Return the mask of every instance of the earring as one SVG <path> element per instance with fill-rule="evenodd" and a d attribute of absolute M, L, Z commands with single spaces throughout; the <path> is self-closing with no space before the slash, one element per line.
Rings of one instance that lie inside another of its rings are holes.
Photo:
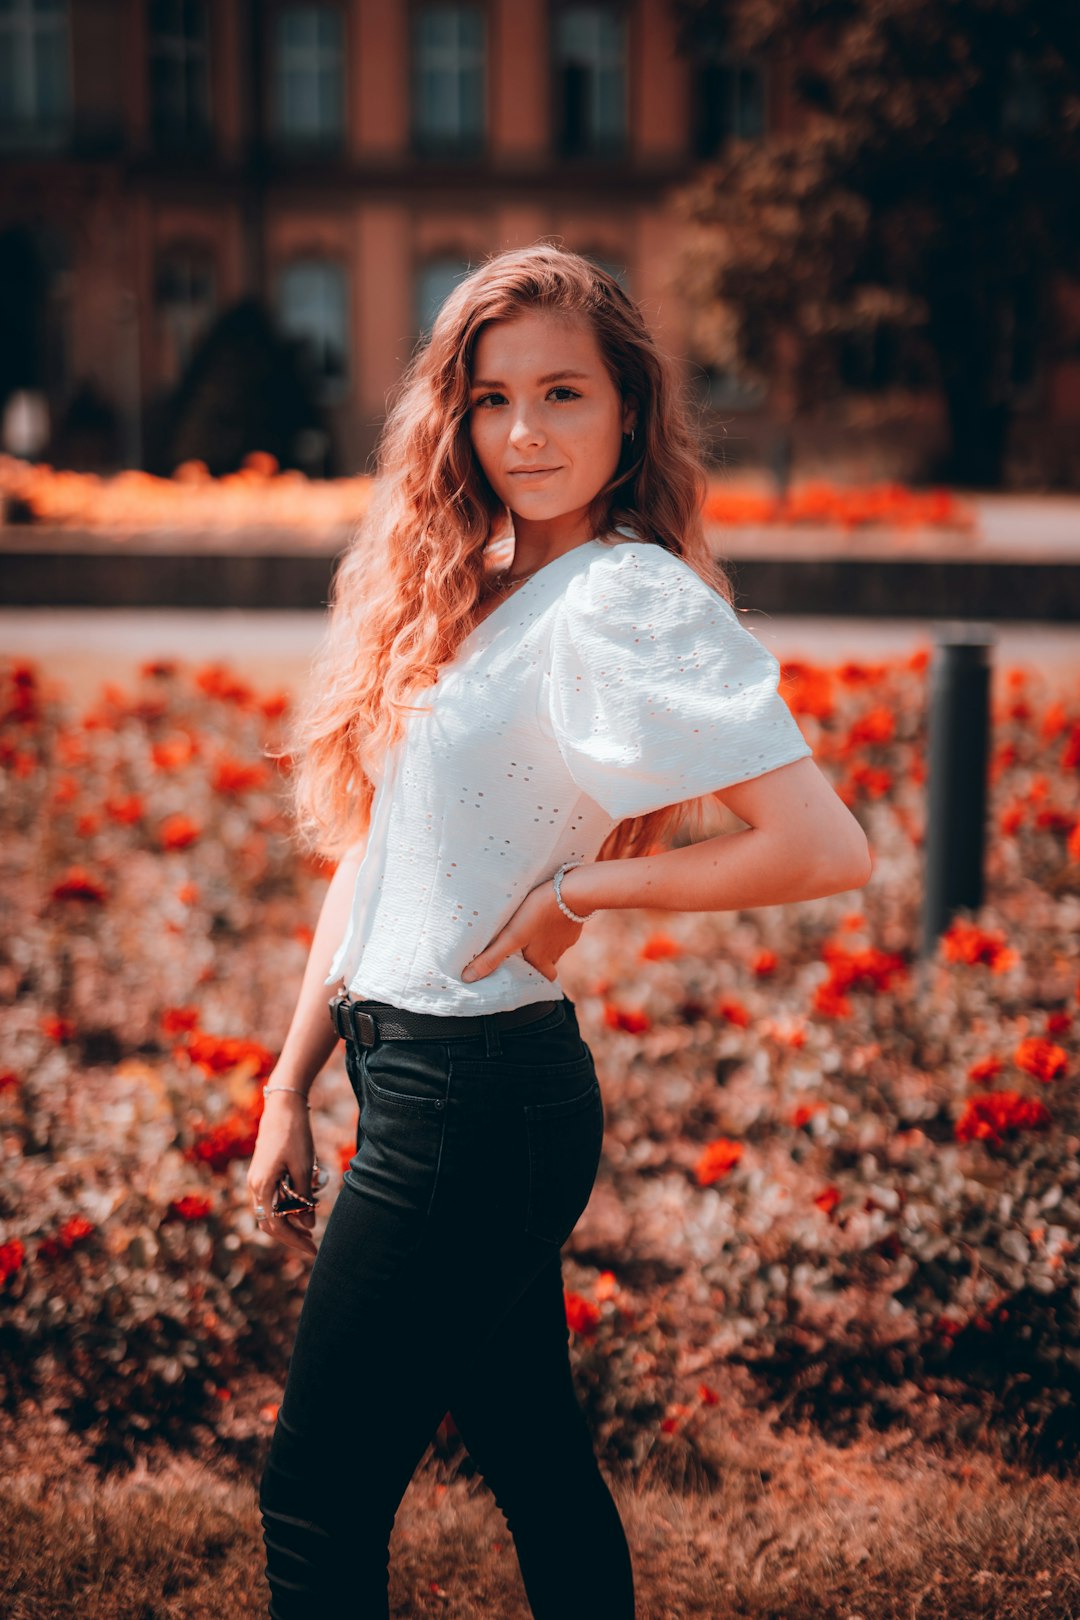
<path fill-rule="evenodd" d="M 633 444 L 635 436 L 635 429 L 631 428 L 628 435 L 626 435 Z"/>

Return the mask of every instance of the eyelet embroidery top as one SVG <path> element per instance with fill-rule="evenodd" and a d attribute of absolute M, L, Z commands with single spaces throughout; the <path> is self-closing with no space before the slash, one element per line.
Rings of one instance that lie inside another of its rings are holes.
<path fill-rule="evenodd" d="M 498 934 L 529 892 L 569 860 L 591 861 L 616 822 L 755 777 L 813 753 L 778 690 L 779 661 L 745 628 L 732 607 L 685 562 L 656 543 L 612 536 L 584 542 L 539 569 L 471 631 L 433 685 L 415 696 L 431 712 L 411 714 L 378 775 L 366 848 L 356 879 L 348 927 L 325 983 L 344 981 L 354 996 L 418 1011 L 466 1015 L 504 1010 L 563 995 L 563 988 L 515 953 L 482 979 L 465 984 L 460 970 Z"/>

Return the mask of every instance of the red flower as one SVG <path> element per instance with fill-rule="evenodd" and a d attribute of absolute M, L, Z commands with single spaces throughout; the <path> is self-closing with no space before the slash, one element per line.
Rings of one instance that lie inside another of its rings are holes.
<path fill-rule="evenodd" d="M 178 1199 L 171 1200 L 166 1211 L 165 1220 L 178 1219 L 185 1222 L 191 1222 L 205 1218 L 210 1214 L 212 1207 L 211 1200 L 203 1194 L 187 1194 Z"/>
<path fill-rule="evenodd" d="M 1063 1048 L 1042 1037 L 1030 1036 L 1020 1041 L 1013 1055 L 1014 1062 L 1022 1069 L 1044 1083 L 1060 1077 L 1065 1073 L 1067 1065 L 1067 1054 Z"/>
<path fill-rule="evenodd" d="M 11 1238 L 0 1245 L 0 1282 L 6 1283 L 11 1276 L 22 1267 L 25 1257 L 25 1248 L 21 1240 L 17 1238 Z"/>
<path fill-rule="evenodd" d="M 1023 1096 L 1013 1090 L 980 1094 L 969 1099 L 954 1126 L 954 1134 L 958 1141 L 984 1140 L 993 1146 L 1000 1146 L 1006 1133 L 1027 1129 L 1043 1129 L 1051 1123 L 1051 1115 L 1042 1103 L 1036 1099 Z"/>
<path fill-rule="evenodd" d="M 1007 948 L 1002 934 L 984 930 L 972 924 L 957 918 L 941 936 L 940 947 L 945 960 L 971 965 L 986 964 L 995 972 L 1004 972 L 1018 961 L 1018 952 Z"/>
<path fill-rule="evenodd" d="M 106 898 L 106 890 L 99 880 L 93 877 L 82 866 L 72 866 L 53 886 L 50 897 L 54 900 L 72 899 L 95 903 L 103 903 Z"/>
<path fill-rule="evenodd" d="M 699 1158 L 695 1167 L 695 1175 L 699 1185 L 710 1185 L 727 1173 L 740 1161 L 743 1155 L 743 1143 L 720 1136 L 708 1142 Z"/>
<path fill-rule="evenodd" d="M 140 795 L 133 793 L 123 797 L 108 798 L 104 803 L 105 812 L 113 820 L 122 825 L 133 824 L 143 818 L 144 812 L 144 801 Z"/>
<path fill-rule="evenodd" d="M 598 1307 L 576 1292 L 564 1289 L 565 1314 L 568 1324 L 574 1332 L 584 1335 L 592 1335 L 601 1319 L 601 1314 Z"/>
<path fill-rule="evenodd" d="M 642 960 L 655 960 L 680 956 L 683 951 L 683 947 L 669 935 L 660 930 L 651 934 L 642 945 L 639 955 Z"/>
<path fill-rule="evenodd" d="M 55 1015 L 47 1015 L 40 1019 L 39 1026 L 47 1037 L 59 1043 L 63 1043 L 73 1039 L 76 1032 L 74 1022 Z"/>
<path fill-rule="evenodd" d="M 651 1020 L 644 1011 L 621 1008 L 612 1002 L 604 1002 L 604 1022 L 607 1027 L 626 1031 L 630 1033 L 638 1034 L 648 1031 L 651 1027 Z"/>
<path fill-rule="evenodd" d="M 218 761 L 211 779 L 211 784 L 215 792 L 226 794 L 239 794 L 265 785 L 268 775 L 265 765 L 258 763 L 246 763 L 242 761 L 230 759 L 223 759 Z"/>
<path fill-rule="evenodd" d="M 192 1145 L 184 1151 L 184 1156 L 192 1162 L 204 1164 L 216 1171 L 223 1171 L 232 1161 L 249 1159 L 253 1154 L 258 1132 L 258 1124 L 254 1113 L 237 1112 L 207 1128 L 204 1121 L 197 1121 L 195 1127 L 195 1139 Z"/>
<path fill-rule="evenodd" d="M 258 1043 L 246 1039 L 218 1037 L 194 1029 L 186 1050 L 186 1056 L 209 1076 L 225 1073 L 243 1065 L 251 1068 L 253 1079 L 262 1080 L 268 1077 L 276 1061 L 274 1054 Z"/>
<path fill-rule="evenodd" d="M 971 1083 L 991 1085 L 1001 1072 L 1003 1067 L 1002 1060 L 996 1056 L 992 1055 L 977 1060 L 968 1067 L 967 1078 Z"/>
<path fill-rule="evenodd" d="M 753 957 L 751 963 L 751 970 L 758 977 L 765 977 L 774 973 L 777 969 L 779 960 L 777 954 L 770 949 L 762 948 Z"/>
<path fill-rule="evenodd" d="M 814 1204 L 830 1216 L 842 1198 L 838 1188 L 834 1185 L 830 1184 L 815 1196 L 813 1200 Z"/>
<path fill-rule="evenodd" d="M 744 1005 L 735 998 L 731 997 L 721 997 L 715 1004 L 715 1015 L 739 1027 L 747 1027 L 750 1022 L 750 1016 Z"/>
<path fill-rule="evenodd" d="M 162 1012 L 160 1021 L 163 1031 L 167 1034 L 173 1034 L 196 1029 L 198 1021 L 198 1007 L 186 1005 L 167 1008 Z"/>

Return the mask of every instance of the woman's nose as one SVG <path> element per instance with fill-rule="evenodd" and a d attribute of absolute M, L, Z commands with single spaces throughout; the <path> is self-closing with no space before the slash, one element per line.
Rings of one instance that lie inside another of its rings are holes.
<path fill-rule="evenodd" d="M 532 423 L 528 418 L 520 417 L 515 421 L 510 433 L 511 442 L 518 443 L 534 444 L 543 442 L 544 436 L 538 424 Z"/>

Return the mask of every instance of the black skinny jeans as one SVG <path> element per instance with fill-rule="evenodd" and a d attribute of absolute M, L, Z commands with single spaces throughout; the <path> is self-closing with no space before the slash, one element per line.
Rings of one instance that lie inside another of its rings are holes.
<path fill-rule="evenodd" d="M 360 1105 L 358 1141 L 310 1270 L 285 1387 L 259 1492 L 272 1620 L 388 1620 L 388 1544 L 398 1504 L 440 1421 L 448 1411 L 508 1524 L 535 1620 L 634 1620 L 631 1558 L 618 1512 L 601 1472 L 571 1377 L 560 1250 L 588 1201 L 600 1158 L 604 1113 L 592 1055 L 580 1035 L 574 1004 L 567 998 L 534 1022 L 502 1031 L 486 1014 L 462 1019 L 464 1038 L 385 1040 L 370 1048 L 346 1044 L 347 1071 Z"/>

